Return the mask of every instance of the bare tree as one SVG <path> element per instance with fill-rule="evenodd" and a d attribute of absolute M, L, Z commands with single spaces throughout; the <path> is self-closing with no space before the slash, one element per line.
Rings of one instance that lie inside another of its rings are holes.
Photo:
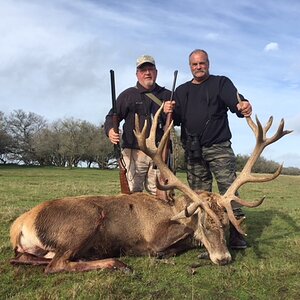
<path fill-rule="evenodd" d="M 56 155 L 59 161 L 63 161 L 69 167 L 75 167 L 77 166 L 82 154 L 81 139 L 81 135 L 80 131 L 81 121 L 72 118 L 67 119 L 58 121 L 53 124 L 53 128 L 55 133 L 56 139 L 56 144 L 57 148 L 56 151 Z"/>
<path fill-rule="evenodd" d="M 85 162 L 89 168 L 93 163 L 97 163 L 100 168 L 107 168 L 108 162 L 112 155 L 112 147 L 102 128 L 85 121 L 78 120 L 71 118 L 54 122 L 49 126 L 36 134 L 34 141 L 34 147 L 39 165 L 48 165 L 63 166 L 76 167 L 79 162 Z"/>
<path fill-rule="evenodd" d="M 6 123 L 3 112 L 0 112 L 0 160 L 2 163 L 6 163 L 8 159 L 8 156 L 11 151 L 13 145 L 13 141 L 12 137 L 8 134 L 7 129 Z"/>
<path fill-rule="evenodd" d="M 34 147 L 37 159 L 37 160 L 41 166 L 65 166 L 66 161 L 62 157 L 59 152 L 59 145 L 60 145 L 59 141 L 60 139 L 59 134 L 53 128 L 49 127 L 42 130 L 35 136 L 34 141 Z"/>
<path fill-rule="evenodd" d="M 112 152 L 113 148 L 109 140 L 106 136 L 104 130 L 102 126 L 96 126 L 85 122 L 82 125 L 83 144 L 84 152 L 81 159 L 82 161 L 86 161 L 88 167 L 91 167 L 92 163 L 97 163 L 100 169 L 104 169 L 108 167 L 109 160 L 114 156 Z"/>
<path fill-rule="evenodd" d="M 34 138 L 40 131 L 46 127 L 47 122 L 43 117 L 31 112 L 27 113 L 22 110 L 15 110 L 6 120 L 7 126 L 7 130 L 8 134 L 12 137 L 13 141 L 13 148 L 11 149 L 12 155 L 12 159 L 22 162 L 26 164 L 33 164 L 37 163 L 37 159 L 36 154 L 34 148 Z"/>

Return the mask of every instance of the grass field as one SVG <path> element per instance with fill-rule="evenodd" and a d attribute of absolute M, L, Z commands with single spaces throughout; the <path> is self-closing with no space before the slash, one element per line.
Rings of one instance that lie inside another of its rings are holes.
<path fill-rule="evenodd" d="M 14 267 L 9 264 L 9 260 L 13 255 L 9 240 L 9 228 L 14 219 L 23 212 L 46 200 L 67 196 L 89 194 L 117 194 L 119 190 L 118 175 L 117 171 L 103 171 L 95 169 L 75 169 L 12 167 L 0 166 L 0 231 L 1 235 L 0 252 L 0 299 L 300 299 L 300 256 L 300 177 L 282 176 L 272 182 L 246 185 L 239 191 L 243 199 L 254 200 L 266 195 L 266 200 L 259 208 L 245 209 L 247 217 L 246 226 L 248 235 L 247 239 L 251 247 L 243 251 L 231 251 L 234 261 L 229 265 L 220 267 L 212 264 L 209 260 L 198 260 L 199 250 L 193 250 L 168 260 L 159 260 L 148 257 L 125 257 L 121 259 L 133 268 L 134 272 L 130 274 L 108 271 L 95 271 L 83 273 L 63 273 L 51 275 L 44 275 L 42 267 L 22 266 Z M 180 179 L 184 180 L 185 174 L 179 174 Z"/>

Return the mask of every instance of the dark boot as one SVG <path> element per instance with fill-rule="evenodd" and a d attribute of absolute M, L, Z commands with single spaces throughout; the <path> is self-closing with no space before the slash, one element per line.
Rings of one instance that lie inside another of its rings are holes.
<path fill-rule="evenodd" d="M 229 243 L 229 247 L 232 249 L 246 249 L 248 245 L 244 238 L 244 236 L 238 232 L 234 226 L 230 223 L 230 228 Z"/>

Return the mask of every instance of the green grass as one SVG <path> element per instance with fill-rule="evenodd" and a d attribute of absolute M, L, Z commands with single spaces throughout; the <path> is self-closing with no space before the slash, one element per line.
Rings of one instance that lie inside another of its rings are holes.
<path fill-rule="evenodd" d="M 244 199 L 255 200 L 266 194 L 266 200 L 259 208 L 245 209 L 247 215 L 246 226 L 248 235 L 247 240 L 252 246 L 244 251 L 231 251 L 234 261 L 229 265 L 221 267 L 213 265 L 209 260 L 198 260 L 199 250 L 189 251 L 180 256 L 165 260 L 159 260 L 148 257 L 125 257 L 121 259 L 133 268 L 134 272 L 130 274 L 102 270 L 83 273 L 65 273 L 50 275 L 44 275 L 42 267 L 24 266 L 13 267 L 8 263 L 13 254 L 9 240 L 9 227 L 15 218 L 42 201 L 67 196 L 89 194 L 117 194 L 119 190 L 118 175 L 117 171 L 105 171 L 94 169 L 37 168 L 23 167 L 10 167 L 0 166 L 0 232 L 1 236 L 0 251 L 0 299 L 300 299 L 299 268 L 300 238 L 300 212 L 299 197 L 300 177 L 282 176 L 272 182 L 257 184 L 248 184 L 241 189 L 240 194 Z M 184 180 L 185 174 L 179 174 L 180 179 Z"/>

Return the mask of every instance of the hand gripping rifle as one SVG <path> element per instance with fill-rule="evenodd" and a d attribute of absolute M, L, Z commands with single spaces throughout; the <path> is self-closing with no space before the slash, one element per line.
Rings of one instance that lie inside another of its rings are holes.
<path fill-rule="evenodd" d="M 167 163 L 169 158 L 170 142 L 170 137 L 168 143 L 166 143 L 166 147 L 165 147 L 162 155 L 163 157 L 164 162 Z M 174 71 L 173 85 L 172 87 L 170 100 L 173 100 L 174 93 L 175 89 L 178 72 L 178 70 Z M 168 128 L 173 119 L 172 113 L 167 113 L 166 120 L 164 128 L 164 133 Z M 175 170 L 171 170 L 174 172 L 175 172 Z"/>
<path fill-rule="evenodd" d="M 122 155 L 120 144 L 118 143 L 119 144 L 114 144 L 114 152 L 115 156 L 118 161 L 119 169 L 119 174 L 121 190 L 121 193 L 127 194 L 131 194 L 126 176 L 127 169 Z M 114 71 L 110 70 L 111 87 L 112 101 L 112 109 L 113 113 L 112 117 L 113 125 L 113 129 L 115 133 L 119 133 L 119 120 L 117 112 L 116 104 L 115 85 Z"/>
<path fill-rule="evenodd" d="M 164 161 L 173 172 L 175 174 L 176 170 L 175 169 L 175 163 L 171 161 L 172 157 L 170 157 L 170 149 L 171 143 L 170 138 L 169 136 L 169 140 L 166 144 L 165 148 L 163 149 L 162 156 L 163 161 Z M 174 191 L 169 191 L 168 193 L 164 191 L 157 189 L 157 194 L 156 192 L 157 197 L 163 200 L 169 201 L 173 199 L 174 193 Z M 171 92 L 170 100 L 174 100 L 173 99 L 176 83 L 178 73 L 177 69 L 174 73 L 173 84 Z M 168 113 L 166 117 L 166 120 L 164 128 L 164 133 L 168 128 L 173 119 L 172 113 Z M 159 179 L 160 184 L 164 185 L 168 179 L 161 177 Z M 174 150 L 174 144 L 173 146 L 173 152 Z M 173 156 L 173 161 L 175 159 Z"/>

